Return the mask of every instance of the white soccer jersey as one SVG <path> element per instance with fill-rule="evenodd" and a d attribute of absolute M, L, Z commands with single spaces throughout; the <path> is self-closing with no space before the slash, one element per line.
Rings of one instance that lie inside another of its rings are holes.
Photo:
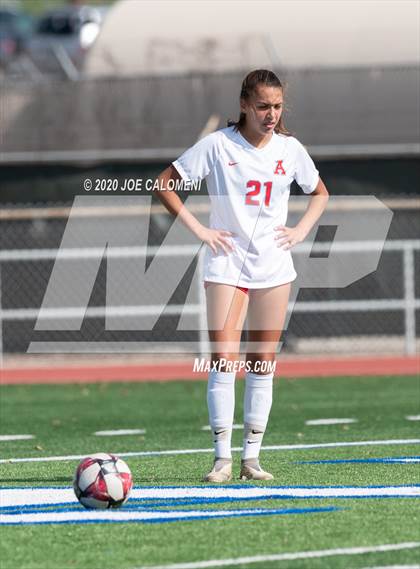
<path fill-rule="evenodd" d="M 257 148 L 251 144 L 233 127 L 228 127 L 208 135 L 182 154 L 173 164 L 183 179 L 194 181 L 206 179 L 211 205 L 210 228 L 231 231 L 235 251 L 227 254 L 220 250 L 215 255 L 208 246 L 205 257 L 204 280 L 250 288 L 266 288 L 290 282 L 296 278 L 291 253 L 278 247 L 274 237 L 278 234 L 273 229 L 278 225 L 286 225 L 290 185 L 294 179 L 305 193 L 312 193 L 318 184 L 319 174 L 311 158 L 301 143 L 295 137 L 275 134 L 267 145 L 262 148 Z"/>

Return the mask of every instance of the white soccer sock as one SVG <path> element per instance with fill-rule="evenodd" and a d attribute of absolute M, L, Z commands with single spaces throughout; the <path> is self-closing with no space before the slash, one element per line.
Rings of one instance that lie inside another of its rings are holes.
<path fill-rule="evenodd" d="M 246 384 L 245 388 L 244 407 L 244 434 L 242 458 L 244 460 L 258 458 L 260 451 L 264 433 L 266 428 L 272 403 L 273 374 L 261 375 L 253 373 L 247 373 L 245 380 Z"/>
<path fill-rule="evenodd" d="M 209 421 L 212 431 L 216 458 L 226 458 L 231 459 L 231 441 L 234 412 L 235 398 L 235 372 L 222 372 L 210 371 L 208 380 L 207 399 L 209 415 Z"/>

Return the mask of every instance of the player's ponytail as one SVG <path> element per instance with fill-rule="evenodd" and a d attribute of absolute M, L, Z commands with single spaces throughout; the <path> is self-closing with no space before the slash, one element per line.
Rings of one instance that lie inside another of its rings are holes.
<path fill-rule="evenodd" d="M 255 90 L 258 85 L 265 85 L 265 86 L 278 88 L 283 90 L 283 86 L 276 74 L 270 70 L 262 69 L 258 69 L 249 73 L 245 78 L 242 83 L 240 99 L 247 100 Z M 227 126 L 234 126 L 236 130 L 245 125 L 246 119 L 245 113 L 241 112 L 238 121 L 228 120 L 227 122 Z M 290 135 L 290 133 L 285 126 L 283 122 L 283 117 L 281 117 L 274 130 L 279 134 Z"/>

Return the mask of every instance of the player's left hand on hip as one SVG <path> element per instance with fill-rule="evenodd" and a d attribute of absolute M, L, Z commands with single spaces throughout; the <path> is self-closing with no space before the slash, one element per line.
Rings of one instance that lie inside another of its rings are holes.
<path fill-rule="evenodd" d="M 304 232 L 297 227 L 292 227 L 292 228 L 281 225 L 274 228 L 277 234 L 274 238 L 277 242 L 277 246 L 285 250 L 289 250 L 294 246 L 300 243 L 304 240 L 305 236 Z"/>

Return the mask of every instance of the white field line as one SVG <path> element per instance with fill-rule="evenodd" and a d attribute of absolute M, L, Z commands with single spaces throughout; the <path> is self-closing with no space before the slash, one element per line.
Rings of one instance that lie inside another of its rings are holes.
<path fill-rule="evenodd" d="M 33 439 L 36 437 L 33 435 L 27 434 L 17 435 L 19 434 L 15 435 L 0 435 L 0 442 L 4 441 L 8 441 L 23 440 Z"/>
<path fill-rule="evenodd" d="M 145 522 L 178 520 L 195 518 L 200 519 L 204 517 L 209 518 L 220 518 L 264 514 L 279 514 L 278 510 L 251 509 L 245 510 L 240 509 L 238 510 L 196 510 L 180 511 L 176 510 L 172 511 L 136 511 L 122 510 L 114 511 L 110 510 L 51 512 L 4 514 L 0 514 L 0 524 L 11 524 L 18 525 L 25 524 L 48 523 L 79 522 L 83 523 L 92 522 L 127 522 L 134 521 Z"/>
<path fill-rule="evenodd" d="M 393 565 L 369 567 L 361 568 L 364 569 L 420 569 L 420 564 L 415 564 L 417 565 Z"/>
<path fill-rule="evenodd" d="M 117 430 L 108 430 L 98 431 L 94 432 L 94 435 L 99 436 L 112 436 L 133 435 L 141 435 L 146 434 L 146 430 L 144 429 L 121 429 Z"/>
<path fill-rule="evenodd" d="M 281 450 L 301 450 L 321 448 L 331 448 L 348 447 L 393 445 L 420 444 L 420 439 L 392 439 L 388 440 L 358 441 L 346 442 L 291 445 L 279 445 L 263 446 L 262 450 L 274 451 Z M 126 457 L 156 456 L 169 455 L 197 454 L 199 453 L 214 453 L 214 449 L 193 449 L 154 451 L 124 452 L 111 452 L 121 458 Z M 90 454 L 87 453 L 83 455 L 70 455 L 42 457 L 16 458 L 0 459 L 0 464 L 7 463 L 36 462 L 43 462 L 73 460 L 80 460 Z M 241 452 L 243 447 L 233 447 L 232 451 L 237 452 Z"/>
<path fill-rule="evenodd" d="M 233 430 L 237 430 L 245 428 L 243 424 L 233 424 L 232 427 Z M 205 431 L 209 431 L 211 430 L 211 426 L 210 425 L 206 425 L 202 427 L 201 430 Z"/>
<path fill-rule="evenodd" d="M 318 425 L 326 425 L 345 424 L 354 423 L 358 421 L 357 419 L 349 418 L 330 418 L 326 419 L 322 419 L 310 420 L 305 421 L 305 425 L 309 425 L 313 426 Z"/>
<path fill-rule="evenodd" d="M 289 553 L 238 558 L 234 559 L 224 559 L 187 563 L 181 563 L 166 565 L 137 567 L 136 569 L 202 569 L 235 565 L 280 561 L 338 556 L 357 555 L 363 554 L 403 550 L 416 548 L 420 546 L 420 542 L 406 542 L 408 543 L 388 544 L 369 547 L 360 547 L 300 552 Z"/>
<path fill-rule="evenodd" d="M 419 463 L 420 461 L 420 459 L 415 457 L 416 458 L 389 458 L 385 461 L 387 462 L 406 463 Z"/>
<path fill-rule="evenodd" d="M 407 419 L 405 420 L 414 421 L 420 421 L 420 415 L 409 415 L 405 417 Z"/>
<path fill-rule="evenodd" d="M 334 499 L 391 497 L 420 498 L 420 486 L 410 486 L 356 487 L 296 487 L 280 486 L 272 487 L 191 487 L 187 486 L 175 487 L 135 487 L 130 494 L 130 499 L 142 499 L 146 500 L 161 499 L 171 500 L 200 499 L 252 499 L 256 500 L 269 497 L 274 499 L 321 498 Z M 28 488 L 0 488 L 0 504 L 1 508 L 27 506 L 78 503 L 72 488 Z"/>

